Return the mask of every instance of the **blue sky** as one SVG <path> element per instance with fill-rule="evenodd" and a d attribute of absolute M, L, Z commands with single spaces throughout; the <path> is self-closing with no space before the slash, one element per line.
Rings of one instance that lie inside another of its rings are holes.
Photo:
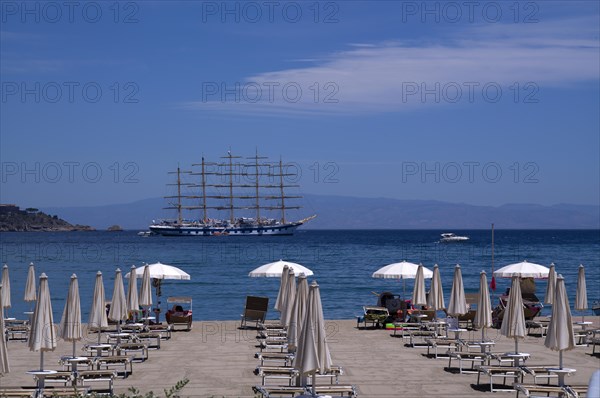
<path fill-rule="evenodd" d="M 600 203 L 599 7 L 597 2 L 475 2 L 470 9 L 462 2 L 199 2 L 81 2 L 71 9 L 62 2 L 2 2 L 0 32 L 2 201 L 32 207 L 121 203 L 165 194 L 168 170 L 197 163 L 202 155 L 215 160 L 229 151 L 251 157 L 257 147 L 261 154 L 297 163 L 302 171 L 301 192 L 406 199 L 432 199 L 486 205 L 510 203 Z"/>

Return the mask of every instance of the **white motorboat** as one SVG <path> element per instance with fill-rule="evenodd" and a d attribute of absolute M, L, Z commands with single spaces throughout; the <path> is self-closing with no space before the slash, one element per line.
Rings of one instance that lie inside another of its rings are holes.
<path fill-rule="evenodd" d="M 466 236 L 460 236 L 453 233 L 442 233 L 441 236 L 440 242 L 443 243 L 448 243 L 461 242 L 468 241 L 470 238 Z"/>

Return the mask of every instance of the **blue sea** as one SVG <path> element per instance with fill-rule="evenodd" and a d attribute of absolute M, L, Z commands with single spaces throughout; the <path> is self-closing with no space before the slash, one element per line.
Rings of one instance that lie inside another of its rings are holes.
<path fill-rule="evenodd" d="M 91 304 L 95 274 L 99 270 L 103 272 L 107 299 L 111 298 L 116 267 L 128 272 L 131 266 L 158 261 L 179 267 L 191 275 L 191 281 L 165 281 L 162 290 L 162 312 L 166 311 L 166 296 L 192 296 L 194 320 L 238 320 L 243 309 L 246 295 L 268 295 L 272 309 L 279 287 L 279 278 L 249 278 L 248 273 L 260 265 L 281 259 L 300 263 L 313 270 L 315 279 L 320 285 L 325 317 L 329 319 L 350 319 L 361 313 L 363 305 L 375 305 L 377 300 L 375 293 L 386 291 L 402 294 L 404 281 L 376 279 L 370 277 L 374 271 L 387 264 L 404 260 L 422 264 L 429 268 L 439 264 L 447 305 L 450 292 L 454 266 L 459 263 L 462 268 L 465 291 L 477 292 L 480 271 L 485 270 L 491 278 L 491 230 L 452 231 L 472 237 L 469 242 L 457 244 L 437 244 L 441 230 L 400 230 L 394 231 L 360 230 L 300 230 L 292 237 L 138 237 L 136 231 L 114 232 L 0 233 L 0 261 L 9 265 L 12 300 L 12 306 L 5 315 L 20 318 L 32 307 L 22 300 L 28 265 L 34 262 L 38 278 L 42 271 L 48 275 L 55 322 L 60 320 L 71 274 L 78 274 L 83 317 L 86 322 Z M 600 230 L 495 230 L 495 270 L 505 265 L 526 260 L 548 266 L 554 262 L 558 273 L 564 276 L 570 301 L 574 304 L 578 265 L 583 264 L 586 270 L 589 305 L 600 298 Z M 497 279 L 496 293 L 504 292 L 510 279 Z M 547 282 L 537 281 L 537 295 L 543 300 Z M 412 293 L 413 280 L 406 280 L 406 296 Z M 271 310 L 269 318 L 276 318 L 278 314 Z"/>

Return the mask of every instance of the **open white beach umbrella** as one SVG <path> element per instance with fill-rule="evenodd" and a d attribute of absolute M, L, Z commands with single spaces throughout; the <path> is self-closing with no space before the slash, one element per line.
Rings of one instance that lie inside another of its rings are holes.
<path fill-rule="evenodd" d="M 462 278 L 461 267 L 457 264 L 454 271 L 453 283 L 448 307 L 447 311 L 450 316 L 455 317 L 466 314 L 468 311 L 468 307 L 464 291 L 463 279 Z"/>
<path fill-rule="evenodd" d="M 578 269 L 578 275 L 576 295 L 575 310 L 584 311 L 588 309 L 587 291 L 584 266 L 580 265 Z"/>
<path fill-rule="evenodd" d="M 508 265 L 497 270 L 492 274 L 497 277 L 510 278 L 514 276 L 518 276 L 522 278 L 526 278 L 529 277 L 537 279 L 544 279 L 548 278 L 549 273 L 550 269 L 542 265 L 531 263 L 525 260 L 525 261 L 518 263 Z"/>
<path fill-rule="evenodd" d="M 286 290 L 286 295 L 284 308 L 281 314 L 281 324 L 287 327 L 289 327 L 291 319 L 293 306 L 295 301 L 296 290 L 297 290 L 295 274 L 293 269 L 289 268 L 288 271 L 288 277 L 286 281 L 287 285 Z"/>
<path fill-rule="evenodd" d="M 101 271 L 97 271 L 96 277 L 92 302 L 92 306 L 90 310 L 88 324 L 89 328 L 98 328 L 98 344 L 100 343 L 101 335 L 101 330 L 108 327 L 108 322 L 106 310 L 105 292 L 102 275 Z"/>
<path fill-rule="evenodd" d="M 38 298 L 33 316 L 33 320 L 29 335 L 28 344 L 30 351 L 40 352 L 40 370 L 44 370 L 44 352 L 49 351 L 53 351 L 57 346 L 57 337 L 53 322 L 53 313 L 48 282 L 48 278 L 44 272 L 40 276 L 38 291 Z"/>
<path fill-rule="evenodd" d="M 423 305 L 427 305 L 427 300 L 425 288 L 424 275 L 424 267 L 421 265 L 419 265 L 416 275 L 414 289 L 413 288 L 412 304 L 416 306 Z"/>
<path fill-rule="evenodd" d="M 4 313 L 2 303 L 2 296 L 1 292 L 2 286 L 0 283 L 0 334 L 1 332 L 0 339 L 0 376 L 6 374 L 10 372 L 10 368 L 8 358 L 7 346 L 5 337 L 5 332 Z"/>
<path fill-rule="evenodd" d="M 71 277 L 68 293 L 64 308 L 60 325 L 60 336 L 66 341 L 72 341 L 73 345 L 73 357 L 76 357 L 76 342 L 83 338 L 80 301 L 80 297 L 77 277 L 74 273 Z"/>
<path fill-rule="evenodd" d="M 257 268 L 250 272 L 248 276 L 253 277 L 281 277 L 285 266 L 293 269 L 295 275 L 299 275 L 303 273 L 307 276 L 312 276 L 313 272 L 309 269 L 302 265 L 295 263 L 282 260 L 277 261 L 263 265 Z"/>
<path fill-rule="evenodd" d="M 435 263 L 433 271 L 433 276 L 431 284 L 430 292 L 427 298 L 427 306 L 434 310 L 434 318 L 437 319 L 437 311 L 444 309 L 445 305 L 443 291 L 439 269 L 438 265 Z"/>
<path fill-rule="evenodd" d="M 547 283 L 547 287 L 544 302 L 546 304 L 552 305 L 553 303 L 554 298 L 555 294 L 556 278 L 555 266 L 553 263 L 550 265 Z"/>
<path fill-rule="evenodd" d="M 411 262 L 403 261 L 402 262 L 394 263 L 387 265 L 379 269 L 372 274 L 372 278 L 395 279 L 403 279 L 403 295 L 406 296 L 405 279 L 416 279 L 416 277 L 419 265 Z M 432 278 L 433 276 L 433 272 L 423 266 L 423 275 L 425 279 Z"/>
<path fill-rule="evenodd" d="M 113 291 L 112 300 L 108 316 L 109 319 L 117 322 L 117 328 L 119 334 L 121 321 L 127 320 L 128 316 L 128 311 L 123 282 L 122 274 L 120 269 L 117 269 L 116 272 Z"/>
<path fill-rule="evenodd" d="M 492 325 L 492 314 L 491 303 L 487 281 L 487 277 L 485 271 L 481 271 L 480 276 L 480 282 L 479 293 L 477 299 L 477 311 L 473 322 L 475 327 L 481 329 L 482 333 L 482 341 L 485 341 L 485 328 L 490 328 Z"/>
<path fill-rule="evenodd" d="M 292 352 L 296 350 L 299 336 L 301 332 L 301 328 L 304 323 L 306 313 L 309 289 L 306 275 L 300 274 L 298 277 L 296 293 L 289 326 L 287 331 L 288 345 L 288 351 Z"/>
<path fill-rule="evenodd" d="M 9 269 L 7 264 L 4 264 L 2 272 L 2 279 L 1 283 L 3 287 L 1 295 L 2 293 L 3 308 L 11 308 L 11 297 L 10 284 Z"/>
<path fill-rule="evenodd" d="M 507 305 L 504 312 L 500 333 L 507 338 L 514 338 L 515 342 L 515 353 L 518 353 L 518 340 L 526 337 L 526 328 L 519 276 L 512 276 L 510 293 L 509 294 Z"/>
<path fill-rule="evenodd" d="M 136 274 L 142 274 L 144 270 L 144 267 L 148 267 L 149 274 L 151 279 L 157 279 L 161 280 L 165 279 L 186 280 L 190 280 L 191 278 L 189 274 L 182 270 L 176 267 L 158 262 L 151 264 L 146 264 L 136 268 Z M 125 278 L 130 278 L 130 273 L 125 274 Z"/>
<path fill-rule="evenodd" d="M 316 396 L 315 392 L 316 376 L 317 372 L 322 374 L 330 370 L 332 365 L 331 357 L 326 337 L 326 332 L 319 287 L 314 280 L 309 289 L 308 303 L 306 316 L 299 341 L 296 356 L 294 363 L 294 367 L 299 370 L 300 376 L 313 375 L 312 386 L 313 386 L 312 395 Z"/>
<path fill-rule="evenodd" d="M 36 292 L 36 283 L 34 263 L 30 263 L 28 270 L 28 274 L 25 287 L 24 296 L 24 302 L 31 302 L 35 301 L 37 297 Z"/>
<path fill-rule="evenodd" d="M 575 341 L 571 313 L 565 286 L 564 278 L 559 275 L 557 279 L 554 303 L 552 307 L 552 316 L 548 328 L 544 344 L 548 348 L 555 351 L 559 351 L 559 368 L 563 370 L 563 351 L 571 350 L 575 348 Z M 564 374 L 559 373 L 559 385 L 564 386 Z"/>
<path fill-rule="evenodd" d="M 135 312 L 139 310 L 139 304 L 137 284 L 137 274 L 135 266 L 132 265 L 129 275 L 127 294 L 127 306 L 130 312 Z"/>
<path fill-rule="evenodd" d="M 289 266 L 284 265 L 281 275 L 280 282 L 280 286 L 274 309 L 282 313 L 285 308 L 285 303 L 287 284 Z"/>

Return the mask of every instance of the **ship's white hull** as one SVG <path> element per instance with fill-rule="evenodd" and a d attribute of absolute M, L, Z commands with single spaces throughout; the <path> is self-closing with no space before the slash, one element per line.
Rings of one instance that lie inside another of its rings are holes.
<path fill-rule="evenodd" d="M 177 225 L 152 225 L 148 228 L 154 233 L 166 236 L 255 236 L 282 235 L 293 235 L 294 231 L 303 223 L 299 222 L 278 225 L 256 226 L 217 227 L 209 226 Z"/>

